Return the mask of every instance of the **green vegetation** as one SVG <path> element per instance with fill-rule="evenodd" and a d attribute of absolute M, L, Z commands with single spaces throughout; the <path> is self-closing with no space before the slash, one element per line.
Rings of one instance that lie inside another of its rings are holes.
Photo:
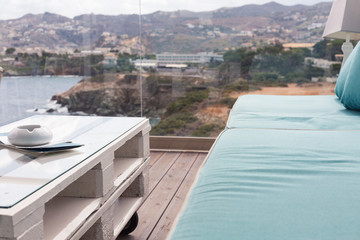
<path fill-rule="evenodd" d="M 270 82 L 274 82 L 279 81 L 280 77 L 280 75 L 276 72 L 258 72 L 253 74 L 253 80 L 260 82 L 265 82 L 263 83 Z"/>
<path fill-rule="evenodd" d="M 341 64 L 334 64 L 332 65 L 331 66 L 331 70 L 330 68 L 331 74 L 331 75 L 335 76 L 335 75 L 339 74 L 341 68 Z"/>
<path fill-rule="evenodd" d="M 197 102 L 200 102 L 208 98 L 209 94 L 209 90 L 207 88 L 206 90 L 194 91 L 186 93 L 185 97 L 182 97 L 173 102 L 168 105 L 166 111 L 165 115 L 169 116 L 170 115 L 181 111 L 188 110 L 191 105 Z"/>
<path fill-rule="evenodd" d="M 80 57 L 71 56 L 67 54 L 59 54 L 51 53 L 43 51 L 41 55 L 34 53 L 30 54 L 26 53 L 17 53 L 14 55 L 14 63 L 8 64 L 9 65 L 3 64 L 3 66 L 8 73 L 10 70 L 15 72 L 19 75 L 83 75 L 94 76 L 98 74 L 104 74 L 104 69 L 102 63 L 104 57 L 101 55 L 91 55 Z M 10 52 L 14 53 L 15 49 L 10 50 L 6 49 Z"/>
<path fill-rule="evenodd" d="M 158 135 L 168 135 L 173 134 L 177 131 L 187 127 L 188 125 L 197 121 L 198 120 L 191 112 L 193 108 L 195 103 L 199 103 L 203 101 L 209 97 L 209 90 L 200 90 L 198 91 L 193 91 L 189 92 L 183 97 L 178 99 L 167 106 L 166 111 L 162 119 L 159 124 L 154 127 L 151 131 L 151 134 Z"/>
<path fill-rule="evenodd" d="M 249 89 L 249 81 L 244 79 L 238 79 L 224 86 L 224 92 L 228 93 L 234 91 L 248 91 Z"/>
<path fill-rule="evenodd" d="M 14 72 L 20 75 L 70 75 L 93 76 L 107 72 L 113 72 L 130 73 L 135 70 L 134 65 L 129 61 L 137 58 L 137 55 L 122 54 L 118 54 L 118 58 L 115 64 L 111 65 L 107 64 L 103 65 L 104 56 L 91 54 L 89 55 L 83 55 L 77 50 L 73 51 L 78 55 L 76 55 L 49 53 L 44 51 L 39 55 L 35 53 L 27 54 L 29 53 L 17 53 L 15 48 L 8 48 L 6 51 L 6 55 L 10 55 L 15 58 L 13 63 L 2 63 L 3 67 L 9 72 Z M 149 57 L 153 57 L 153 55 L 149 55 Z"/>
<path fill-rule="evenodd" d="M 228 106 L 228 108 L 229 108 L 231 109 L 236 101 L 237 99 L 235 98 L 227 97 L 220 100 L 221 105 L 222 104 L 224 104 Z"/>
<path fill-rule="evenodd" d="M 6 55 L 11 55 L 12 54 L 17 50 L 14 48 L 7 48 L 5 52 Z"/>
<path fill-rule="evenodd" d="M 284 76 L 284 78 L 285 82 L 290 83 L 303 83 L 308 82 L 311 80 L 307 78 L 305 72 L 301 71 L 294 71 L 296 72 L 288 73 Z"/>
<path fill-rule="evenodd" d="M 267 72 L 276 73 L 282 76 L 286 75 L 288 73 L 296 71 L 304 67 L 304 61 L 305 57 L 309 57 L 311 52 L 307 49 L 299 49 L 281 50 L 277 52 L 273 50 L 267 50 L 266 47 L 263 49 L 259 49 L 257 57 L 254 59 L 253 64 L 251 68 L 252 73 L 261 72 Z"/>
<path fill-rule="evenodd" d="M 341 53 L 341 45 L 343 41 L 333 40 L 334 41 L 324 40 L 316 44 L 313 52 L 306 48 L 286 49 L 279 43 L 272 45 L 265 46 L 254 51 L 246 48 L 241 48 L 234 50 L 227 51 L 224 55 L 224 62 L 218 68 L 219 74 L 218 76 L 220 85 L 223 85 L 225 91 L 248 91 L 251 85 L 252 90 L 264 86 L 287 86 L 286 83 L 299 83 L 310 82 L 313 77 L 334 76 L 339 73 L 341 65 L 333 65 L 328 71 L 321 68 L 314 67 L 309 63 L 305 63 L 305 57 L 321 57 L 330 60 L 335 60 L 335 54 Z"/>
<path fill-rule="evenodd" d="M 341 48 L 342 45 L 344 41 L 342 40 L 335 40 L 329 41 L 331 40 L 324 39 L 314 45 L 313 52 L 313 56 L 317 58 L 322 58 L 333 61 L 335 60 L 335 55 L 337 54 L 342 53 Z"/>
<path fill-rule="evenodd" d="M 135 70 L 135 68 L 133 64 L 131 64 L 130 60 L 132 59 L 136 59 L 137 57 L 137 55 L 131 55 L 127 53 L 123 53 L 125 54 L 119 54 L 118 56 L 117 63 L 117 67 L 115 67 L 116 71 L 119 72 L 131 72 Z"/>
<path fill-rule="evenodd" d="M 214 124 L 206 124 L 195 130 L 192 134 L 192 136 L 199 137 L 206 137 L 210 136 L 211 133 L 216 130 L 223 129 L 225 129 L 224 128 L 218 125 Z"/>
<path fill-rule="evenodd" d="M 171 116 L 166 118 L 159 123 L 159 124 L 152 128 L 151 133 L 153 135 L 167 135 L 174 134 L 176 129 L 177 130 L 183 128 L 187 125 L 186 124 L 195 122 L 197 119 L 195 116 L 190 113 L 176 113 L 178 114 L 174 114 Z"/>
<path fill-rule="evenodd" d="M 168 76 L 162 76 L 151 74 L 153 75 L 148 76 L 146 79 L 147 83 L 150 84 L 171 84 L 173 80 L 172 77 Z"/>
<path fill-rule="evenodd" d="M 144 58 L 146 59 L 150 59 L 155 60 L 156 59 L 156 55 L 154 54 L 145 54 Z"/>
<path fill-rule="evenodd" d="M 306 78 L 310 80 L 313 77 L 319 77 L 324 76 L 325 72 L 324 69 L 319 68 L 311 66 L 312 65 L 307 65 L 304 70 L 305 76 Z"/>
<path fill-rule="evenodd" d="M 228 84 L 228 83 L 232 82 L 232 79 L 242 77 L 248 77 L 249 72 L 253 62 L 256 52 L 249 50 L 245 48 L 237 48 L 239 49 L 227 51 L 224 55 L 224 62 L 219 67 L 219 73 L 220 83 L 224 85 Z"/>

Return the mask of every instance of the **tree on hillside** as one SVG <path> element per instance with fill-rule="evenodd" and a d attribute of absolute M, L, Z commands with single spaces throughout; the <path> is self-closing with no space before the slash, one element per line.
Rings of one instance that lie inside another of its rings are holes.
<path fill-rule="evenodd" d="M 257 54 L 266 54 L 275 55 L 279 54 L 283 51 L 283 47 L 281 43 L 277 42 L 273 45 L 269 45 L 262 48 L 260 48 L 257 50 Z"/>
<path fill-rule="evenodd" d="M 344 41 L 342 40 L 331 40 L 324 39 L 314 45 L 313 50 L 313 57 L 318 58 L 322 58 L 332 61 L 336 60 L 335 59 L 335 55 L 338 54 L 342 54 L 342 52 L 341 47 Z"/>
<path fill-rule="evenodd" d="M 254 51 L 243 48 L 237 48 L 239 49 L 227 51 L 224 55 L 224 61 L 219 67 L 219 76 L 221 84 L 226 84 L 231 82 L 241 77 L 246 78 L 248 75 L 253 62 L 254 57 L 256 53 Z"/>
<path fill-rule="evenodd" d="M 321 41 L 316 43 L 313 48 L 313 57 L 318 58 L 325 58 L 326 54 L 326 50 L 327 40 L 323 39 L 325 40 L 321 40 Z"/>
<path fill-rule="evenodd" d="M 332 40 L 329 45 L 328 43 L 327 46 L 328 60 L 333 61 L 335 60 L 335 55 L 338 54 L 342 54 L 342 52 L 341 47 L 344 41 L 342 40 Z"/>
<path fill-rule="evenodd" d="M 258 72 L 274 72 L 278 73 L 283 76 L 289 73 L 293 72 L 298 71 L 303 68 L 304 59 L 311 54 L 309 50 L 304 48 L 299 49 L 281 50 L 278 47 L 276 51 L 268 47 L 263 48 L 258 50 L 255 58 L 253 62 L 251 72 L 255 73 Z"/>
<path fill-rule="evenodd" d="M 5 52 L 6 55 L 11 55 L 12 54 L 17 50 L 14 48 L 7 48 Z"/>
<path fill-rule="evenodd" d="M 118 54 L 117 64 L 118 66 L 118 70 L 121 72 L 131 72 L 135 70 L 135 66 L 129 61 L 132 59 L 136 59 L 137 56 L 135 55 L 131 55 L 127 53 L 121 53 L 123 54 Z"/>

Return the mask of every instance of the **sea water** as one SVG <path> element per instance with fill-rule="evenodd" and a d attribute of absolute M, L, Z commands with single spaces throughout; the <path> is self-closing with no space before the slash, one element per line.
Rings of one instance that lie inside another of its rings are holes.
<path fill-rule="evenodd" d="M 46 114 L 46 109 L 52 108 L 51 104 L 53 104 L 50 100 L 53 95 L 61 93 L 69 89 L 82 79 L 82 77 L 76 76 L 25 76 L 23 77 L 3 77 L 0 83 L 0 126 L 36 114 Z M 66 114 L 66 108 L 62 111 Z"/>

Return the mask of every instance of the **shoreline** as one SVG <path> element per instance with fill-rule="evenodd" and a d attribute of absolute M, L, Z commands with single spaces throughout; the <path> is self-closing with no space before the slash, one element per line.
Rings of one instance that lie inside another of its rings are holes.
<path fill-rule="evenodd" d="M 42 77 L 46 78 L 57 77 L 85 77 L 87 76 L 75 75 L 3 75 L 3 78 L 12 78 L 29 77 Z"/>

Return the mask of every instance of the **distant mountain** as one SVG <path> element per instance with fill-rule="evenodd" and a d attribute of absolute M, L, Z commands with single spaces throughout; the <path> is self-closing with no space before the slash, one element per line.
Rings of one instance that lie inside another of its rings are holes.
<path fill-rule="evenodd" d="M 265 17 L 270 16 L 273 14 L 277 12 L 286 12 L 294 9 L 294 7 L 290 6 L 286 6 L 279 4 L 275 2 L 271 2 L 263 5 L 260 5 L 252 4 L 234 8 L 226 9 L 221 9 L 217 11 L 214 11 L 214 17 L 228 18 L 233 17 L 243 16 L 252 17 Z M 305 6 L 300 5 L 300 7 L 295 7 L 299 10 L 305 7 Z"/>
<path fill-rule="evenodd" d="M 20 18 L 15 20 L 16 21 L 23 23 L 32 24 L 39 24 L 43 23 L 50 24 L 58 23 L 58 22 L 62 23 L 66 22 L 70 20 L 69 18 L 65 17 L 55 14 L 47 12 L 46 12 L 42 14 L 27 14 Z M 9 20 L 12 21 L 14 20 Z"/>
<path fill-rule="evenodd" d="M 320 40 L 325 23 L 332 4 L 328 2 L 321 3 L 311 6 L 300 5 L 286 6 L 273 2 L 261 5 L 254 4 L 231 8 L 221 8 L 213 11 L 201 12 L 181 11 L 167 12 L 159 11 L 142 16 L 142 30 L 143 42 L 147 52 L 153 53 L 164 52 L 190 52 L 222 50 L 234 47 L 254 45 L 276 39 L 287 42 L 316 42 Z M 0 45 L 6 47 L 15 47 L 19 51 L 29 51 L 39 49 L 50 51 L 72 51 L 76 49 L 88 49 L 97 47 L 110 48 L 126 52 L 137 52 L 139 48 L 137 38 L 139 34 L 138 18 L 137 14 L 110 16 L 104 15 L 86 14 L 74 17 L 73 19 L 51 13 L 46 12 L 42 14 L 28 14 L 18 19 L 0 21 Z"/>

